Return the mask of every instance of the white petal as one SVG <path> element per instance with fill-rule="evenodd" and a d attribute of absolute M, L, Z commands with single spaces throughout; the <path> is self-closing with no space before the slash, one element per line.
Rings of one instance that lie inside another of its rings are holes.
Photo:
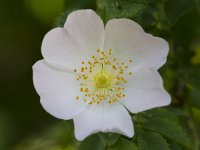
<path fill-rule="evenodd" d="M 65 69 L 71 69 L 78 68 L 80 63 L 83 59 L 85 55 L 88 56 L 85 53 L 76 42 L 67 32 L 65 29 L 61 28 L 55 28 L 47 33 L 43 40 L 42 45 L 42 53 L 45 60 L 46 61 L 49 63 L 56 65 Z"/>
<path fill-rule="evenodd" d="M 52 115 L 58 118 L 65 119 L 70 119 L 77 115 L 78 114 L 84 109 L 85 105 L 85 103 L 80 100 L 81 101 L 76 101 L 76 96 L 80 96 L 79 88 L 76 81 L 76 77 L 74 74 L 62 71 L 54 68 L 42 60 L 39 60 L 33 67 L 33 79 L 34 85 L 41 99 L 41 103 L 45 110 Z"/>
<path fill-rule="evenodd" d="M 126 88 L 126 97 L 121 101 L 131 112 L 135 113 L 150 109 L 156 107 L 165 106 L 170 104 L 171 100 L 171 99 L 168 93 L 164 90 L 162 80 L 158 72 L 153 69 L 144 68 L 142 69 L 137 70 L 139 71 L 134 72 L 132 76 L 128 79 L 128 82 Z"/>
<path fill-rule="evenodd" d="M 92 10 L 88 10 L 81 10 L 75 11 L 70 14 L 69 15 L 65 24 L 65 28 L 68 32 L 76 41 L 81 47 L 81 50 L 90 52 L 98 49 L 102 49 L 103 48 L 104 34 L 104 25 L 102 19 Z"/>
<path fill-rule="evenodd" d="M 103 42 L 104 36 L 104 26 L 102 21 L 100 18 L 94 11 L 90 10 L 78 10 L 80 11 L 75 11 L 70 14 L 69 15 L 65 24 L 65 28 L 56 28 L 48 32 L 45 36 L 42 43 L 42 53 L 44 58 L 47 62 L 57 66 L 57 67 L 66 69 L 66 68 L 71 70 L 76 68 L 77 69 L 79 68 L 82 61 L 84 61 L 88 60 L 88 57 L 92 55 L 93 52 L 94 54 L 96 49 L 102 49 Z"/>
<path fill-rule="evenodd" d="M 132 59 L 134 63 L 135 67 L 137 65 L 145 64 L 147 66 L 152 67 L 156 69 L 160 68 L 166 61 L 166 59 L 169 47 L 168 48 L 168 43 L 164 40 L 158 37 L 155 37 L 151 35 L 144 32 L 140 25 L 139 25 L 135 22 L 131 20 L 125 19 L 113 19 L 107 23 L 105 31 L 105 42 L 104 49 L 108 49 L 112 47 L 114 55 L 121 60 L 127 60 Z"/>
<path fill-rule="evenodd" d="M 96 105 L 92 105 L 86 109 L 84 111 L 74 118 L 75 130 L 75 135 L 78 140 L 82 140 L 88 136 L 94 133 L 96 133 L 100 131 L 105 132 L 114 132 L 122 134 L 129 137 L 132 137 L 134 133 L 133 128 L 133 124 L 131 118 L 131 117 L 128 112 L 124 107 L 124 106 L 118 103 L 119 104 L 108 104 L 107 102 L 103 102 L 100 104 Z"/>

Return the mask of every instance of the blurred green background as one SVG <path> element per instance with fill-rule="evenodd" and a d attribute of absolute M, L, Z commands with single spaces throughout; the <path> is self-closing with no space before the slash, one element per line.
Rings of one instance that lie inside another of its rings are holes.
<path fill-rule="evenodd" d="M 0 3 L 0 96 L 0 150 L 73 150 L 80 143 L 75 142 L 72 129 L 73 127 L 71 122 L 65 123 L 51 116 L 45 112 L 39 102 L 39 98 L 33 86 L 32 79 L 32 65 L 38 60 L 42 59 L 40 48 L 43 37 L 49 30 L 56 26 L 62 26 L 68 13 L 73 10 L 83 8 L 91 8 L 98 11 L 105 22 L 110 19 L 117 17 L 125 17 L 133 19 L 140 23 L 146 31 L 158 36 L 165 38 L 170 43 L 170 50 L 168 62 L 160 71 L 164 79 L 165 86 L 172 96 L 172 107 L 180 109 L 189 114 L 189 120 L 187 124 L 191 127 L 189 132 L 193 135 L 195 140 L 199 140 L 200 112 L 200 16 L 200 0 L 163 0 L 159 1 L 151 0 L 127 0 L 123 1 L 117 0 L 98 0 L 98 3 L 94 0 L 15 0 L 12 1 L 1 0 Z"/>

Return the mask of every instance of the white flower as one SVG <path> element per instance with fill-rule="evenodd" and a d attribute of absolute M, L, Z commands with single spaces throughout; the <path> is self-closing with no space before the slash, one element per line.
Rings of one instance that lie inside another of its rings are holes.
<path fill-rule="evenodd" d="M 73 119 L 75 127 L 75 135 L 78 140 L 82 140 L 86 137 L 94 133 L 101 132 L 115 132 L 130 137 L 134 135 L 133 123 L 129 114 L 128 110 L 133 113 L 139 112 L 156 107 L 164 106 L 170 103 L 170 97 L 164 89 L 162 80 L 157 70 L 165 63 L 169 47 L 167 42 L 159 37 L 155 37 L 149 34 L 145 33 L 141 26 L 132 20 L 124 19 L 114 19 L 109 21 L 104 28 L 103 20 L 92 10 L 80 10 L 73 12 L 69 15 L 63 29 L 59 27 L 50 31 L 44 38 L 42 45 L 42 54 L 44 59 L 37 62 L 33 67 L 33 79 L 35 87 L 41 99 L 41 104 L 47 112 L 56 117 L 64 120 Z"/>

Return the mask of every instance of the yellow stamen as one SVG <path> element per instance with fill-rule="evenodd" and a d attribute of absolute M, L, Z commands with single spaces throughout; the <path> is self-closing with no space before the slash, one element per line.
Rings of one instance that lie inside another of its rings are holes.
<path fill-rule="evenodd" d="M 125 89 L 123 85 L 127 83 L 126 76 L 128 75 L 132 75 L 133 73 L 132 72 L 128 72 L 127 69 L 129 68 L 126 62 L 121 62 L 116 59 L 118 58 L 113 58 L 112 55 L 112 49 L 109 49 L 107 52 L 97 49 L 95 54 L 91 55 L 91 58 L 87 61 L 81 61 L 82 66 L 78 70 L 80 70 L 80 75 L 76 78 L 79 83 L 80 87 L 80 91 L 82 96 L 76 96 L 76 100 L 82 99 L 84 102 L 90 105 L 95 104 L 99 104 L 103 101 L 107 101 L 110 104 L 114 103 L 126 96 L 124 89 L 125 91 Z M 128 60 L 129 64 L 133 60 Z M 77 72 L 77 69 L 75 69 L 72 71 Z"/>

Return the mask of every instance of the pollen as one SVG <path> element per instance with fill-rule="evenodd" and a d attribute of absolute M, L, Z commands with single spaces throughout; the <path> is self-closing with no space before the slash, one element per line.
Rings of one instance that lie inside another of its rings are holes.
<path fill-rule="evenodd" d="M 81 65 L 80 68 L 76 68 L 72 71 L 77 72 L 78 72 L 77 78 L 76 78 L 78 83 L 79 81 L 80 90 L 80 94 L 75 97 L 76 100 L 81 100 L 86 103 L 90 105 L 99 104 L 105 101 L 109 104 L 112 104 L 117 102 L 125 97 L 126 97 L 125 89 L 128 82 L 127 77 L 133 75 L 133 73 L 127 70 L 129 69 L 127 62 L 130 63 L 133 61 L 131 60 L 121 62 L 117 58 L 112 56 L 113 50 L 111 49 L 104 51 L 97 49 L 95 53 L 91 55 L 90 59 L 85 61 L 81 61 Z"/>

